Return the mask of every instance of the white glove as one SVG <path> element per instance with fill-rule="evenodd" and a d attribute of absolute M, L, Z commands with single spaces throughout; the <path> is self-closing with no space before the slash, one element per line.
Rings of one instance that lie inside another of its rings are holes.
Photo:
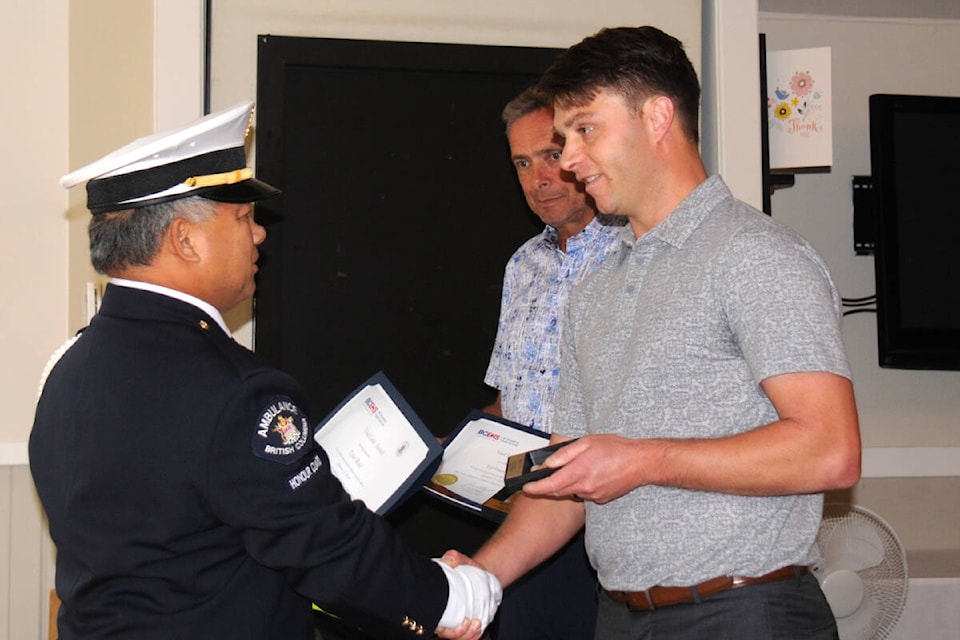
<path fill-rule="evenodd" d="M 462 624 L 465 618 L 480 620 L 483 629 L 492 622 L 502 598 L 502 588 L 500 582 L 493 574 L 479 568 L 467 565 L 461 565 L 452 569 L 437 558 L 432 559 L 443 569 L 449 584 L 449 595 L 446 608 L 438 624 L 439 627 L 455 628 Z"/>

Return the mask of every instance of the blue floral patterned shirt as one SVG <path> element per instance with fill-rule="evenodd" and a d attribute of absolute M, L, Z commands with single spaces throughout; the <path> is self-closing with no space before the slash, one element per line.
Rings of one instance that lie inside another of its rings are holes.
<path fill-rule="evenodd" d="M 554 401 L 558 386 L 560 366 L 560 322 L 571 290 L 619 247 L 618 239 L 623 228 L 623 220 L 609 216 L 599 215 L 579 233 L 567 240 L 565 253 L 558 247 L 558 232 L 552 227 L 546 226 L 542 233 L 528 240 L 512 255 L 505 268 L 498 332 L 484 382 L 500 391 L 502 413 L 505 418 L 550 433 L 552 428 Z"/>

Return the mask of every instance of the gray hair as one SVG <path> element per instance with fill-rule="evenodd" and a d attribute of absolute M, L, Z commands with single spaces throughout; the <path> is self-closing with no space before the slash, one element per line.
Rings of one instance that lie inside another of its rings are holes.
<path fill-rule="evenodd" d="M 163 234 L 175 218 L 179 217 L 196 223 L 211 218 L 216 214 L 218 203 L 200 196 L 192 196 L 171 201 L 108 213 L 93 215 L 88 230 L 92 265 L 98 273 L 109 275 L 133 266 L 147 266 L 152 262 L 160 249 Z"/>
<path fill-rule="evenodd" d="M 526 89 L 507 104 L 504 108 L 501 116 L 508 134 L 511 127 L 517 120 L 527 115 L 538 111 L 542 109 L 552 109 L 552 101 L 540 90 L 538 86 L 534 85 Z"/>

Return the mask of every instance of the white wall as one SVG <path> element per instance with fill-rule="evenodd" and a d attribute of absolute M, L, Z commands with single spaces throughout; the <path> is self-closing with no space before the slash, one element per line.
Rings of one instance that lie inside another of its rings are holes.
<path fill-rule="evenodd" d="M 826 46 L 832 49 L 834 161 L 830 174 L 798 174 L 795 187 L 776 191 L 772 199 L 773 214 L 808 237 L 827 260 L 842 295 L 852 298 L 875 294 L 873 257 L 854 255 L 852 235 L 853 214 L 851 176 L 870 174 L 868 96 L 873 93 L 901 93 L 960 95 L 960 22 L 826 17 L 760 13 L 759 27 L 766 34 L 768 51 Z M 852 363 L 865 447 L 960 446 L 960 372 L 912 371 L 882 369 L 877 365 L 876 318 L 871 313 L 846 317 L 844 336 Z M 957 284 L 944 282 L 944 290 L 950 292 Z"/>
<path fill-rule="evenodd" d="M 832 49 L 833 137 L 834 161 L 830 174 L 797 174 L 795 187 L 776 191 L 772 198 L 773 215 L 803 233 L 826 258 L 843 297 L 862 297 L 875 293 L 873 257 L 854 255 L 852 233 L 852 175 L 870 175 L 868 96 L 873 92 L 960 95 L 960 21 L 859 18 L 759 13 L 759 30 L 767 35 L 768 51 L 828 46 Z M 865 449 L 865 477 L 854 490 L 834 497 L 866 505 L 890 522 L 912 554 L 960 548 L 960 395 L 960 372 L 884 370 L 877 365 L 876 318 L 871 313 L 845 317 L 844 336 L 852 367 Z M 944 291 L 956 290 L 956 283 L 944 282 Z M 957 563 L 950 571 L 960 571 Z"/>
<path fill-rule="evenodd" d="M 762 171 L 760 117 L 759 82 L 759 50 L 756 0 L 703 0 L 703 56 L 701 77 L 702 93 L 701 126 L 701 154 L 708 173 L 721 175 L 734 195 L 758 209 L 762 209 Z"/>

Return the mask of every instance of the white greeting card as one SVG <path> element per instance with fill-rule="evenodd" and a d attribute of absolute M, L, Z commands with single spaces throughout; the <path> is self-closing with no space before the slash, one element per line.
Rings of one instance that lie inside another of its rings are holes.
<path fill-rule="evenodd" d="M 826 167 L 832 165 L 831 47 L 768 52 L 766 57 L 767 73 L 767 98 L 770 166 L 771 170 L 797 168 Z"/>

